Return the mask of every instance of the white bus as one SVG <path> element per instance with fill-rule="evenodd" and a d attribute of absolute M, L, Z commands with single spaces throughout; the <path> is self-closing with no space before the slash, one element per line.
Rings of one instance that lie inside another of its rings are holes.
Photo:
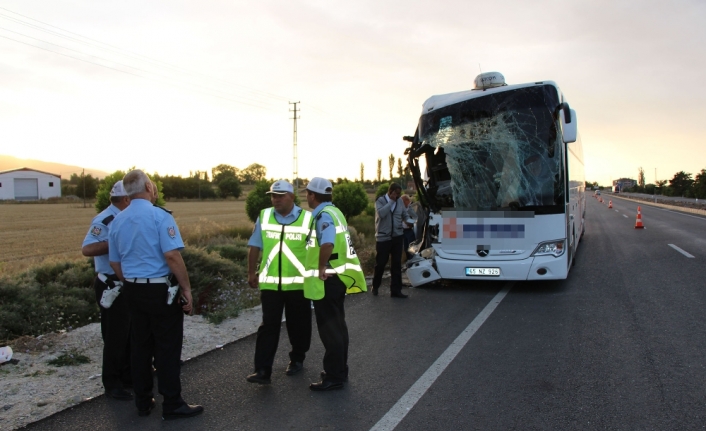
<path fill-rule="evenodd" d="M 501 73 L 491 72 L 476 76 L 474 90 L 430 97 L 425 103 L 414 137 L 404 137 L 412 144 L 405 152 L 426 213 L 420 218 L 422 237 L 410 248 L 418 254 L 407 263 L 407 274 L 414 287 L 437 279 L 466 280 L 494 279 L 503 280 L 533 280 L 566 279 L 584 229 L 585 207 L 585 184 L 582 146 L 578 135 L 576 114 L 569 106 L 558 86 L 552 81 L 507 85 Z"/>

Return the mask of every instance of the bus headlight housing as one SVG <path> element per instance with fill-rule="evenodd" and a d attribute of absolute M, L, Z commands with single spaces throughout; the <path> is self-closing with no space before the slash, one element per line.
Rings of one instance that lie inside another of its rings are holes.
<path fill-rule="evenodd" d="M 556 240 L 540 243 L 531 256 L 539 256 L 550 255 L 555 257 L 559 257 L 564 254 L 565 247 L 565 239 Z"/>

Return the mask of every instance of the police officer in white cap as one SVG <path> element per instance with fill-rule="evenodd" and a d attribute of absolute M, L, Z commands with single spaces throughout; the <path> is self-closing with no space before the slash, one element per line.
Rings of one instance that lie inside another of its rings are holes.
<path fill-rule="evenodd" d="M 108 256 L 109 248 L 108 242 L 110 225 L 117 214 L 129 206 L 130 200 L 124 189 L 122 179 L 114 184 L 110 192 L 110 205 L 93 219 L 82 245 L 82 255 L 93 257 L 97 275 L 94 281 L 94 288 L 97 302 L 100 308 L 101 322 L 101 333 L 104 343 L 102 365 L 102 381 L 106 396 L 120 400 L 131 400 L 134 396 L 124 388 L 133 386 L 130 371 L 130 347 L 129 343 L 130 323 L 127 300 L 125 295 L 120 295 L 121 283 L 110 265 Z"/>
<path fill-rule="evenodd" d="M 313 210 L 307 241 L 306 273 L 304 287 L 304 295 L 313 301 L 318 331 L 325 349 L 323 361 L 324 369 L 321 373 L 322 380 L 309 386 L 312 391 L 326 391 L 342 389 L 348 378 L 348 354 L 349 338 L 347 325 L 345 319 L 344 302 L 346 294 L 366 292 L 367 288 L 363 273 L 349 234 L 347 222 L 341 211 L 332 204 L 333 185 L 326 179 L 314 176 L 307 186 L 307 203 Z"/>
<path fill-rule="evenodd" d="M 109 258 L 111 267 L 123 282 L 131 318 L 131 365 L 136 404 L 140 417 L 149 415 L 155 404 L 153 392 L 152 359 L 156 365 L 159 393 L 163 395 L 162 418 L 167 420 L 191 417 L 203 413 L 203 406 L 189 405 L 181 398 L 180 362 L 182 349 L 184 312 L 192 312 L 192 298 L 190 280 L 180 251 L 184 245 L 174 218 L 167 211 L 152 205 L 151 200 L 154 195 L 154 185 L 142 170 L 133 170 L 123 177 L 123 185 L 131 200 L 130 206 L 115 217 L 110 234 Z"/>
<path fill-rule="evenodd" d="M 306 251 L 306 236 L 312 213 L 303 210 L 294 203 L 294 191 L 292 185 L 284 180 L 279 180 L 272 184 L 269 192 L 273 206 L 262 210 L 256 222 L 253 233 L 248 243 L 249 248 L 248 261 L 248 282 L 251 287 L 261 289 L 262 322 L 258 329 L 254 362 L 254 373 L 247 376 L 247 382 L 265 384 L 270 383 L 273 362 L 280 338 L 282 313 L 285 312 L 287 332 L 292 349 L 289 353 L 290 361 L 285 372 L 288 377 L 297 374 L 302 368 L 306 353 L 310 347 L 312 329 L 310 300 L 306 299 L 303 293 Z M 258 276 L 257 264 L 260 263 Z M 262 259 L 258 258 L 262 250 Z"/>

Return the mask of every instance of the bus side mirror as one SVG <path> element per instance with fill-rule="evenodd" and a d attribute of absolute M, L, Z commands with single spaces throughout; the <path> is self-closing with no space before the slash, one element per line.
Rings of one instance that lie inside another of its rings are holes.
<path fill-rule="evenodd" d="M 577 141 L 577 119 L 575 111 L 567 107 L 565 107 L 569 109 L 561 109 L 559 114 L 561 121 L 562 139 L 564 143 L 571 143 Z"/>

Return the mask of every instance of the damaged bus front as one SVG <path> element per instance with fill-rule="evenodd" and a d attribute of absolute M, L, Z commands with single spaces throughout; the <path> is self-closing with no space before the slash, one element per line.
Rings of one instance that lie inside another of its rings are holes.
<path fill-rule="evenodd" d="M 408 162 L 427 213 L 422 228 L 422 239 L 411 247 L 417 254 L 407 262 L 407 275 L 414 287 L 439 279 L 489 279 L 512 280 L 561 279 L 567 277 L 580 238 L 584 232 L 585 190 L 582 147 L 578 136 L 576 114 L 569 106 L 557 85 L 550 81 L 507 86 L 501 73 L 492 72 L 478 75 L 473 90 L 431 97 L 424 103 L 421 117 L 414 137 L 406 137 L 412 144 L 407 150 Z"/>

